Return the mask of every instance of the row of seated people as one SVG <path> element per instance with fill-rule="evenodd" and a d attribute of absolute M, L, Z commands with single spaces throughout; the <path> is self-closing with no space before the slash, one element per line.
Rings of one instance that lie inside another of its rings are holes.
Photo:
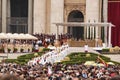
<path fill-rule="evenodd" d="M 32 44 L 26 44 L 28 43 L 24 44 L 20 44 L 16 43 L 17 44 L 8 43 L 10 44 L 4 43 L 0 45 L 0 49 L 1 47 L 5 53 L 10 52 L 8 53 L 19 52 L 17 53 L 22 52 L 32 52 L 33 46 Z"/>
<path fill-rule="evenodd" d="M 55 40 L 55 36 L 57 35 L 53 34 L 44 34 L 40 33 L 42 34 L 38 33 L 34 33 L 36 34 L 33 34 L 33 36 L 37 37 L 37 38 L 42 40 L 43 41 L 47 38 Z M 68 33 L 64 34 L 60 34 L 58 35 L 59 39 L 64 39 L 62 38 L 66 39 L 65 38 L 69 39 L 72 38 L 72 35 Z"/>
<path fill-rule="evenodd" d="M 55 36 L 57 35 L 51 34 L 41 34 L 37 33 L 32 35 L 34 35 L 34 36 L 38 38 L 38 40 L 33 42 L 35 43 L 33 44 L 37 44 L 36 43 L 40 46 L 44 46 L 46 42 L 47 44 L 51 43 L 53 46 L 54 42 L 55 38 L 56 40 Z M 59 36 L 59 40 L 62 44 L 63 40 L 72 38 L 72 35 L 71 35 L 67 33 L 65 34 L 61 34 L 57 36 Z"/>

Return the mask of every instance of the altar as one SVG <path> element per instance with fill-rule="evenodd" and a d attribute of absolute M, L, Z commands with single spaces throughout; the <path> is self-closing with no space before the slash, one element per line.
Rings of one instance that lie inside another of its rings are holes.
<path fill-rule="evenodd" d="M 97 46 L 98 47 L 102 47 L 103 45 L 103 44 L 102 40 L 99 40 L 96 45 L 96 40 L 81 40 L 77 41 L 73 40 L 68 40 L 68 45 L 71 47 L 85 47 L 83 46 L 87 44 L 89 47 L 93 47 Z"/>
<path fill-rule="evenodd" d="M 68 26 L 74 27 L 78 26 L 79 27 L 85 27 L 86 31 L 85 29 L 86 32 L 85 33 L 84 40 L 76 41 L 72 40 L 74 41 L 68 41 L 68 44 L 72 47 L 82 47 L 86 44 L 91 47 L 94 47 L 103 46 L 103 43 L 105 43 L 106 47 L 112 47 L 111 40 L 111 28 L 115 26 L 111 23 L 107 22 L 94 22 L 96 23 L 91 22 L 85 23 L 87 22 L 68 22 L 66 23 L 52 23 L 56 25 L 57 29 L 56 35 L 56 39 L 58 39 L 59 31 L 59 26 L 70 27 Z M 104 28 L 104 42 L 103 42 L 101 37 L 100 37 L 98 33 L 99 29 L 97 28 L 102 27 Z"/>

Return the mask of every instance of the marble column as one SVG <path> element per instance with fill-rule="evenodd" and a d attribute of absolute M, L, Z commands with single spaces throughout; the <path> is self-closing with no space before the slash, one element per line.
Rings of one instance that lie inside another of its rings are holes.
<path fill-rule="evenodd" d="M 85 38 L 88 39 L 88 26 L 86 26 L 85 29 L 86 29 L 85 32 Z"/>
<path fill-rule="evenodd" d="M 90 39 L 92 39 L 92 27 L 90 27 Z"/>
<path fill-rule="evenodd" d="M 95 28 L 93 25 L 92 30 L 92 39 L 94 39 L 94 32 L 95 34 L 94 30 Z"/>
<path fill-rule="evenodd" d="M 90 20 L 91 23 L 94 23 L 94 21 L 97 22 L 99 21 L 99 0 L 86 0 L 86 22 Z M 95 35 L 96 33 L 95 38 L 99 37 L 98 36 L 98 27 L 96 25 L 95 28 L 96 30 Z M 93 2 L 95 3 L 91 5 L 91 2 Z"/>
<path fill-rule="evenodd" d="M 10 0 L 7 0 L 7 17 L 11 17 L 11 8 L 10 10 L 11 7 Z"/>
<path fill-rule="evenodd" d="M 0 0 L 0 19 L 2 16 L 2 0 Z"/>
<path fill-rule="evenodd" d="M 64 14 L 63 15 L 64 11 L 64 0 L 51 0 L 51 14 L 50 18 L 51 16 L 50 21 L 50 26 L 51 24 L 50 32 L 54 34 L 58 33 L 57 32 L 57 28 L 55 24 L 52 23 L 59 23 L 63 22 L 63 18 Z M 59 26 L 59 33 L 63 33 L 64 29 L 63 31 L 63 26 Z"/>
<path fill-rule="evenodd" d="M 108 0 L 103 0 L 103 18 L 104 22 L 107 22 L 108 20 L 107 21 L 108 17 Z M 108 26 L 104 27 L 104 41 L 107 47 L 107 27 Z"/>
<path fill-rule="evenodd" d="M 2 32 L 6 33 L 6 23 L 7 11 L 7 0 L 2 0 Z"/>
<path fill-rule="evenodd" d="M 33 29 L 33 33 L 45 33 L 45 28 L 46 24 L 45 26 L 46 22 L 46 0 L 34 0 L 34 18 Z"/>
<path fill-rule="evenodd" d="M 33 26 L 32 28 L 33 25 L 33 21 L 32 23 L 33 19 L 33 0 L 28 0 L 28 33 L 31 34 L 32 34 L 32 32 Z"/>
<path fill-rule="evenodd" d="M 103 0 L 103 18 L 104 22 L 107 22 L 108 20 L 107 21 L 108 17 L 108 0 Z"/>
<path fill-rule="evenodd" d="M 51 4 L 51 0 L 47 0 L 46 3 L 46 22 L 45 33 L 49 34 L 50 32 L 50 17 L 51 13 L 50 15 Z"/>
<path fill-rule="evenodd" d="M 10 1 L 12 0 L 7 0 L 7 10 L 6 15 L 7 13 L 6 17 L 7 21 L 9 17 L 10 20 L 11 16 L 11 5 Z M 9 27 L 10 23 L 5 22 L 7 23 L 6 26 L 6 32 L 9 33 L 10 31 L 10 25 Z"/>
<path fill-rule="evenodd" d="M 2 32 L 2 0 L 0 0 L 0 32 Z"/>
<path fill-rule="evenodd" d="M 108 40 L 108 47 L 112 47 L 111 42 L 111 27 L 113 26 L 109 25 L 109 29 Z"/>
<path fill-rule="evenodd" d="M 86 28 L 87 40 L 89 37 L 89 26 L 87 26 Z"/>

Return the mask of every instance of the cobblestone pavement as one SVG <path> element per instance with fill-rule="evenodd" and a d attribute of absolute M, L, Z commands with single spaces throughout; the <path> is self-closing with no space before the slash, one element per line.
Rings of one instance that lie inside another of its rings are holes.
<path fill-rule="evenodd" d="M 107 54 L 103 55 L 111 58 L 111 60 L 112 60 L 120 63 L 120 54 L 110 54 L 106 55 Z"/>
<path fill-rule="evenodd" d="M 10 59 L 17 59 L 17 57 L 21 55 L 29 54 L 31 53 L 0 53 L 0 60 L 5 59 L 8 57 Z"/>

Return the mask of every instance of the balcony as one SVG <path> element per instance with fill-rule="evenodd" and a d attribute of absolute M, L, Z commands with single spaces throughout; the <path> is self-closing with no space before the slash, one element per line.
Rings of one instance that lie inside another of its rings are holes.
<path fill-rule="evenodd" d="M 7 20 L 7 32 L 14 33 L 27 33 L 28 31 L 28 18 L 26 17 L 8 17 Z"/>
<path fill-rule="evenodd" d="M 10 25 L 28 25 L 28 18 L 26 17 L 8 17 L 7 20 L 7 24 Z"/>

